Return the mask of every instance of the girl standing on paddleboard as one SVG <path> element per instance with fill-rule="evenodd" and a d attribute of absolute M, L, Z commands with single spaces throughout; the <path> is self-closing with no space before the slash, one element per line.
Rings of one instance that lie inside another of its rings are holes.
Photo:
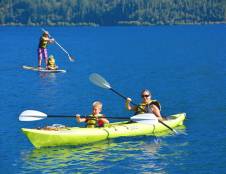
<path fill-rule="evenodd" d="M 44 57 L 46 65 L 46 69 L 47 68 L 48 60 L 47 45 L 50 43 L 54 43 L 54 39 L 49 38 L 49 33 L 46 31 L 45 30 L 40 38 L 38 50 L 38 68 L 41 68 L 42 59 L 42 55 Z"/>

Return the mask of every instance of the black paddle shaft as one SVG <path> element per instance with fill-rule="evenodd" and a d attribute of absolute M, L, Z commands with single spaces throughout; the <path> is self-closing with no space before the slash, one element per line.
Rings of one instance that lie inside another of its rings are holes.
<path fill-rule="evenodd" d="M 112 88 L 109 89 L 112 91 L 123 98 L 123 99 L 127 100 L 127 97 L 123 96 L 123 95 L 116 91 Z M 132 104 L 140 109 L 144 112 L 146 112 L 146 110 L 142 108 L 138 105 L 135 103 L 131 101 L 131 105 Z"/>
<path fill-rule="evenodd" d="M 124 96 L 112 88 L 109 89 L 112 91 L 123 98 L 123 99 L 127 100 L 127 97 Z M 140 107 L 135 103 L 131 101 L 131 102 L 133 105 L 138 107 L 145 112 L 147 112 L 142 108 Z"/>
<path fill-rule="evenodd" d="M 71 116 L 73 115 L 69 116 L 71 115 L 48 115 L 49 119 L 50 117 L 55 118 L 76 118 L 76 116 Z M 127 117 L 106 117 L 112 119 L 117 119 L 128 120 L 131 118 Z M 89 116 L 80 116 L 83 118 L 87 118 Z M 98 117 L 101 118 L 107 118 L 105 117 Z M 37 117 L 36 115 L 35 117 Z"/>

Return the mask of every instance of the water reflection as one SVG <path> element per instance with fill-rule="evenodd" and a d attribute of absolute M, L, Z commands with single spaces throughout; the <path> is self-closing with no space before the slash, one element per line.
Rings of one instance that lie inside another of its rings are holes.
<path fill-rule="evenodd" d="M 50 73 L 40 72 L 39 75 L 40 78 L 43 79 L 53 82 L 56 80 L 56 74 L 54 73 Z"/>
<path fill-rule="evenodd" d="M 145 136 L 141 137 L 126 137 L 104 141 L 98 143 L 81 146 L 67 147 L 58 147 L 35 149 L 28 151 L 22 151 L 21 154 L 23 173 L 94 173 L 121 173 L 125 172 L 134 173 L 153 173 L 160 174 L 167 173 L 165 168 L 175 162 L 167 159 L 182 158 L 183 150 L 178 150 L 178 147 L 183 147 L 189 145 L 185 143 L 171 142 L 167 144 L 165 140 L 175 139 L 177 137 L 171 136 L 163 137 L 159 138 L 151 136 Z M 184 136 L 180 135 L 178 139 Z M 174 148 L 170 147 L 174 146 Z"/>
<path fill-rule="evenodd" d="M 38 97 L 48 101 L 54 100 L 57 95 L 57 94 L 59 90 L 58 84 L 59 85 L 57 82 L 57 77 L 56 73 L 48 73 L 42 72 L 40 73 L 39 74 L 40 78 L 39 83 L 39 88 Z"/>
<path fill-rule="evenodd" d="M 179 135 L 188 135 L 186 132 L 186 126 L 184 125 L 180 125 L 182 126 L 179 126 L 175 128 L 174 128 L 177 133 L 176 133 L 169 129 L 165 130 L 164 131 L 155 133 L 154 136 L 151 132 L 150 136 L 161 137 L 165 137 Z"/>
<path fill-rule="evenodd" d="M 35 149 L 29 152 L 22 152 L 21 157 L 23 161 L 23 173 L 37 172 L 46 173 L 74 173 L 78 172 L 85 173 L 97 173 L 102 172 L 115 167 L 119 164 L 124 162 L 129 159 L 137 156 L 138 152 L 142 151 L 145 146 L 145 141 L 114 142 L 112 139 L 111 141 L 104 141 L 96 144 L 77 147 L 59 147 L 47 148 Z M 151 157 L 159 149 L 159 145 L 155 145 L 152 139 L 152 145 L 148 147 L 150 151 L 147 151 Z M 127 166 L 121 166 L 120 168 L 125 168 L 126 170 Z"/>

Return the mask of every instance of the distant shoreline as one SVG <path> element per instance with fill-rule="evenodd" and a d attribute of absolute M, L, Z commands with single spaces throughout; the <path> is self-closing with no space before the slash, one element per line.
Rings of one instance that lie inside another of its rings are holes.
<path fill-rule="evenodd" d="M 56 26 L 60 26 L 83 27 L 106 27 L 123 26 L 129 26 L 133 27 L 134 26 L 143 27 L 148 26 L 146 27 L 153 26 L 169 26 L 186 25 L 209 25 L 222 24 L 226 24 L 226 21 L 210 22 L 204 22 L 196 23 L 198 22 L 192 23 L 180 23 L 158 24 L 152 24 L 149 22 L 131 21 L 120 21 L 118 24 L 114 25 L 101 25 L 94 23 L 65 23 L 61 22 L 54 24 L 26 24 L 16 23 L 0 24 L 0 27 L 9 26 L 32 26 L 36 27 L 41 26 L 52 26 L 50 27 Z"/>

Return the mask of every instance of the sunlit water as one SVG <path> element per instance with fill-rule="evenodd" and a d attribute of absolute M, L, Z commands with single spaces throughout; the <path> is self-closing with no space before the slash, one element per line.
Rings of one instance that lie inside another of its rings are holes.
<path fill-rule="evenodd" d="M 38 39 L 42 29 L 34 27 L 0 27 L 1 64 L 0 85 L 0 114 L 1 118 L 0 137 L 0 168 L 2 173 L 136 173 L 197 173 L 226 173 L 225 117 L 226 113 L 225 103 L 226 45 L 225 25 L 210 25 L 208 26 L 172 26 L 150 27 L 103 27 L 95 28 L 83 27 L 79 28 L 73 27 L 53 27 L 47 28 L 60 44 L 66 48 L 77 60 L 72 64 L 67 57 L 56 45 L 49 46 L 49 53 L 55 55 L 57 64 L 68 72 L 64 74 L 46 74 L 23 70 L 21 65 L 37 65 L 36 51 Z M 69 126 L 78 126 L 75 119 L 49 118 L 35 122 L 19 122 L 18 117 L 21 112 L 28 109 L 35 109 L 51 115 L 73 115 L 77 113 L 84 115 L 90 113 L 92 101 L 101 100 L 104 105 L 103 113 L 110 116 L 132 116 L 124 107 L 124 100 L 108 90 L 99 88 L 89 82 L 88 77 L 92 72 L 97 72 L 106 78 L 114 88 L 123 94 L 132 98 L 135 103 L 140 103 L 140 91 L 145 88 L 149 88 L 153 94 L 153 98 L 158 99 L 162 105 L 162 115 L 168 115 L 183 112 L 188 113 L 183 134 L 156 138 L 157 137 L 146 136 L 130 138 L 122 138 L 76 147 L 59 147 L 35 149 L 21 132 L 21 127 L 36 128 L 57 123 Z"/>

